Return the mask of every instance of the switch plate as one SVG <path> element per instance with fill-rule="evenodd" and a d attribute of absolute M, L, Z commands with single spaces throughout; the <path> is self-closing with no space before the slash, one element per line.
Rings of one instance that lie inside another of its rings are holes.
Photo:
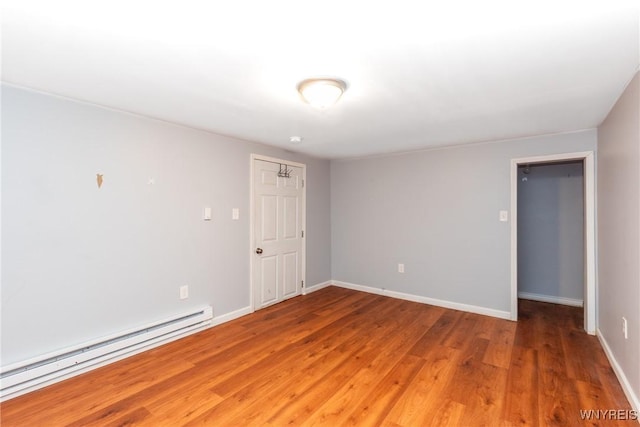
<path fill-rule="evenodd" d="M 239 218 L 239 208 L 233 208 L 232 211 L 232 219 L 234 220 L 238 220 Z"/>
<path fill-rule="evenodd" d="M 203 213 L 203 220 L 208 221 L 210 221 L 212 218 L 212 212 L 210 207 L 205 207 Z"/>
<path fill-rule="evenodd" d="M 400 273 L 404 273 L 405 271 L 405 267 L 403 263 L 399 263 L 398 266 L 398 272 Z"/>
<path fill-rule="evenodd" d="M 504 210 L 501 210 L 499 213 L 499 218 L 500 222 L 507 222 L 508 220 L 508 211 Z"/>
<path fill-rule="evenodd" d="M 189 295 L 189 292 L 188 287 L 186 284 L 185 286 L 181 286 L 179 290 L 180 298 L 181 299 L 187 299 Z"/>

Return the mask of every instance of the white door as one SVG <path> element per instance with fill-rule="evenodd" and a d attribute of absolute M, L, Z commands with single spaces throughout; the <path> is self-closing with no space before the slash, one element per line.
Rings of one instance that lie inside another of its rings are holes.
<path fill-rule="evenodd" d="M 252 284 L 253 288 L 254 306 L 256 310 L 300 294 L 303 280 L 302 265 L 303 259 L 303 167 L 294 166 L 262 160 L 254 159 L 253 175 L 254 218 L 254 243 Z"/>

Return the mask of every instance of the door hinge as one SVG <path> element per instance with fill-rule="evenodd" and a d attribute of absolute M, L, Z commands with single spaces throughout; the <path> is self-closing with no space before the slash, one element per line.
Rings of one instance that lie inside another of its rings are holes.
<path fill-rule="evenodd" d="M 304 238 L 304 230 L 302 230 L 301 233 L 301 237 Z"/>
<path fill-rule="evenodd" d="M 305 185 L 305 181 L 303 178 L 302 183 L 302 187 L 306 186 Z"/>
<path fill-rule="evenodd" d="M 304 281 L 301 281 L 301 284 L 303 288 L 304 286 Z"/>

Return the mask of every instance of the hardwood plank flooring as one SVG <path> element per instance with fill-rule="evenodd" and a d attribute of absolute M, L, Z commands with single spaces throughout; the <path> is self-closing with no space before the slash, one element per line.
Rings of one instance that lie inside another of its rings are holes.
<path fill-rule="evenodd" d="M 329 287 L 306 296 L 298 297 L 144 353 L 0 404 L 0 423 L 3 427 L 66 426 L 202 426 L 295 425 L 472 426 L 524 426 L 637 425 L 637 421 L 581 420 L 580 410 L 631 410 L 597 339 L 582 331 L 582 309 L 521 300 L 519 306 L 520 319 L 518 323 L 334 287 Z"/>

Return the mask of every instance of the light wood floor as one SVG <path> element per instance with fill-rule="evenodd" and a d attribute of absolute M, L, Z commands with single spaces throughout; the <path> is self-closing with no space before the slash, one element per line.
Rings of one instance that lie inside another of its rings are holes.
<path fill-rule="evenodd" d="M 163 426 L 197 425 L 220 426 L 275 425 L 491 426 L 510 425 L 639 425 L 635 422 L 581 422 L 579 409 L 631 409 L 596 338 L 583 333 L 581 309 L 520 300 L 520 319 L 518 323 L 338 288 L 330 287 L 307 296 L 299 297 L 153 350 L 0 404 L 2 426 L 89 426 L 134 425 Z"/>

